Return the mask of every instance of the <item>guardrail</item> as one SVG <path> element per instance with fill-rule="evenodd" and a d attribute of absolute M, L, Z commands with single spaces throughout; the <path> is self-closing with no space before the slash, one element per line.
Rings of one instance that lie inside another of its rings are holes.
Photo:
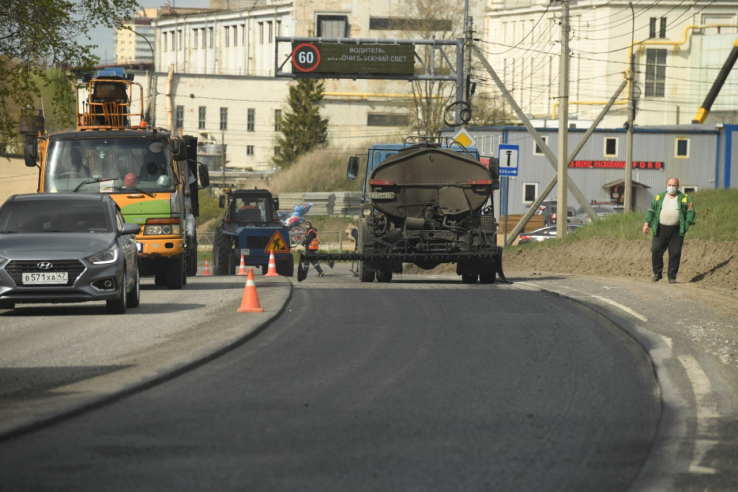
<path fill-rule="evenodd" d="M 319 232 L 320 246 L 320 250 L 337 250 L 341 251 L 345 249 L 354 250 L 354 241 L 345 237 L 345 231 L 326 231 L 324 232 Z M 198 233 L 198 251 L 212 251 L 215 233 Z M 298 238 L 305 232 L 292 230 L 290 233 L 290 240 L 292 248 L 301 245 L 302 241 Z"/>

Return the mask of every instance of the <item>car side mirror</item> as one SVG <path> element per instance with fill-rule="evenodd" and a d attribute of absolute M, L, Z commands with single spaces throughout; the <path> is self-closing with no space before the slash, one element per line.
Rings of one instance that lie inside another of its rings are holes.
<path fill-rule="evenodd" d="M 355 179 L 358 175 L 360 160 L 358 157 L 354 156 L 349 158 L 348 162 L 347 177 L 350 179 Z"/>
<path fill-rule="evenodd" d="M 200 164 L 198 167 L 198 171 L 200 183 L 203 188 L 210 186 L 209 174 L 209 170 L 207 166 Z"/>
<path fill-rule="evenodd" d="M 225 195 L 221 195 L 220 197 L 219 195 L 219 199 L 218 203 L 220 209 L 225 208 L 225 203 L 226 197 Z"/>
<path fill-rule="evenodd" d="M 28 167 L 35 167 L 36 165 L 37 156 L 36 147 L 35 143 L 31 144 L 25 145 L 24 151 L 25 165 Z"/>
<path fill-rule="evenodd" d="M 118 235 L 122 236 L 123 235 L 137 235 L 141 232 L 141 227 L 139 225 L 131 223 L 124 223 L 122 229 L 119 233 Z"/>

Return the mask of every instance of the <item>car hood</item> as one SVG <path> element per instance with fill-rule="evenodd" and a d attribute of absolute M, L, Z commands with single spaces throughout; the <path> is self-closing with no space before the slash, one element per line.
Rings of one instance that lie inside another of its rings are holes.
<path fill-rule="evenodd" d="M 83 258 L 110 248 L 114 244 L 115 233 L 94 234 L 70 233 L 36 233 L 34 234 L 0 234 L 0 257 L 19 260 L 26 259 L 64 259 Z"/>

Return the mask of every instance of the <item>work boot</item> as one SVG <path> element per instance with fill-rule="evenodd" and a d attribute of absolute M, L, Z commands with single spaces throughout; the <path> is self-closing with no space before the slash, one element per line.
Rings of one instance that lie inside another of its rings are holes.
<path fill-rule="evenodd" d="M 676 283 L 676 279 L 674 278 L 669 278 L 668 281 L 669 284 L 673 284 Z"/>
<path fill-rule="evenodd" d="M 324 272 L 320 272 L 318 275 L 319 277 L 323 277 L 324 276 Z"/>
<path fill-rule="evenodd" d="M 652 278 L 652 282 L 657 282 L 662 279 L 662 275 L 658 274 L 655 274 Z"/>

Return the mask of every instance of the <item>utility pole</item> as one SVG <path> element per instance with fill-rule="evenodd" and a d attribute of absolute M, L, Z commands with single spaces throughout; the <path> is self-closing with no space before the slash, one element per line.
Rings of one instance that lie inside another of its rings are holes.
<path fill-rule="evenodd" d="M 461 96 L 466 103 L 470 102 L 471 95 L 470 84 L 471 60 L 473 37 L 472 20 L 469 16 L 469 0 L 465 0 L 464 11 L 463 26 L 465 39 L 464 48 L 464 59 L 463 67 L 457 67 L 457 70 L 462 71 L 464 79 L 464 91 Z M 461 112 L 457 110 L 457 124 L 461 122 Z M 462 128 L 468 128 L 468 123 L 463 123 Z"/>
<path fill-rule="evenodd" d="M 632 38 L 628 73 L 627 77 L 629 82 L 628 103 L 628 116 L 626 140 L 626 154 L 625 173 L 623 193 L 623 198 L 624 212 L 630 212 L 632 209 L 632 179 L 633 157 L 633 142 L 635 110 L 634 90 L 635 76 L 635 50 L 634 41 Z M 629 2 L 633 15 L 633 20 L 635 17 L 632 2 Z M 633 33 L 635 28 L 633 24 Z"/>
<path fill-rule="evenodd" d="M 222 162 L 222 174 L 223 188 L 225 192 L 226 184 L 226 149 L 224 143 L 224 132 L 222 132 L 221 135 Z"/>
<path fill-rule="evenodd" d="M 570 31 L 569 22 L 569 0 L 560 0 L 562 7 L 561 30 L 561 50 L 559 90 L 559 129 L 557 183 L 557 237 L 561 238 L 566 235 L 568 222 L 568 205 L 567 201 L 568 193 L 567 183 L 568 149 L 568 105 L 569 83 L 569 35 Z"/>

